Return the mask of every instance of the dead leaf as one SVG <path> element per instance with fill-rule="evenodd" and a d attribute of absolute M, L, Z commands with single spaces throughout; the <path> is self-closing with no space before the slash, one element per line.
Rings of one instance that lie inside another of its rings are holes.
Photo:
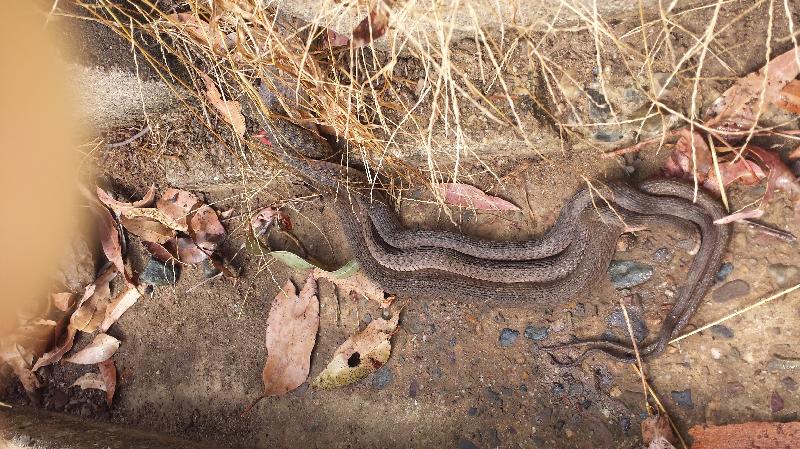
<path fill-rule="evenodd" d="M 86 332 L 93 332 L 102 321 L 111 296 L 110 282 L 117 274 L 116 270 L 112 265 L 98 277 L 95 282 L 89 285 L 85 288 L 84 295 L 77 305 L 77 308 L 70 318 L 70 325 L 76 329 Z"/>
<path fill-rule="evenodd" d="M 172 229 L 161 222 L 154 219 L 142 216 L 131 218 L 122 215 L 121 222 L 125 230 L 147 242 L 154 242 L 160 244 L 164 243 L 176 236 L 176 232 Z M 152 210 L 157 212 L 156 208 Z"/>
<path fill-rule="evenodd" d="M 71 308 L 73 304 L 74 294 L 67 292 L 63 292 L 61 293 L 55 293 L 51 294 L 52 300 L 55 307 L 59 310 L 65 312 Z"/>
<path fill-rule="evenodd" d="M 506 210 L 519 211 L 520 209 L 512 203 L 500 198 L 488 195 L 476 187 L 464 184 L 456 183 L 441 183 L 435 186 L 439 195 L 443 197 L 445 203 L 458 206 L 481 210 L 495 210 L 493 211 Z"/>
<path fill-rule="evenodd" d="M 169 188 L 163 194 L 156 204 L 157 209 L 172 220 L 180 225 L 181 229 L 175 229 L 183 232 L 188 232 L 188 218 L 192 211 L 202 202 L 197 196 L 190 192 L 173 188 Z"/>
<path fill-rule="evenodd" d="M 52 351 L 45 354 L 40 357 L 33 366 L 32 371 L 36 371 L 40 368 L 57 362 L 61 360 L 64 354 L 70 351 L 72 348 L 77 330 L 74 326 L 68 325 L 64 340 Z"/>
<path fill-rule="evenodd" d="M 699 183 L 704 183 L 709 176 L 709 173 L 713 173 L 713 162 L 709 148 L 703 136 L 696 130 L 693 134 L 687 127 L 674 131 L 679 137 L 669 158 L 666 162 L 663 170 L 665 175 L 671 177 L 677 177 L 687 179 L 692 179 L 695 175 Z M 693 150 L 692 145 L 694 142 L 695 163 L 693 160 L 692 154 Z"/>
<path fill-rule="evenodd" d="M 352 39 L 353 47 L 356 48 L 363 46 L 383 36 L 388 29 L 389 19 L 389 15 L 388 8 L 379 0 L 371 8 L 368 16 L 361 21 L 355 28 L 352 33 Z"/>
<path fill-rule="evenodd" d="M 780 90 L 779 96 L 775 104 L 782 109 L 795 114 L 800 114 L 800 80 L 794 80 L 785 85 L 781 91 Z"/>
<path fill-rule="evenodd" d="M 5 340 L 0 343 L 0 358 L 11 367 L 14 373 L 20 381 L 27 394 L 31 397 L 35 396 L 36 391 L 41 385 L 40 381 L 31 368 L 31 361 L 26 359 L 18 344 L 12 340 Z"/>
<path fill-rule="evenodd" d="M 341 293 L 348 294 L 354 293 L 376 301 L 382 301 L 384 298 L 384 292 L 380 287 L 359 271 L 354 272 L 350 275 L 346 276 L 337 275 L 337 272 L 329 272 L 316 267 L 313 271 L 314 279 L 326 279 L 336 285 Z"/>
<path fill-rule="evenodd" d="M 757 109 L 761 101 L 762 93 L 762 87 L 766 86 L 763 92 L 763 107 L 777 103 L 783 88 L 800 74 L 800 68 L 797 63 L 800 52 L 800 48 L 794 48 L 772 59 L 765 67 L 738 80 L 715 101 L 706 112 L 706 126 L 732 131 L 749 130 L 759 113 Z M 767 76 L 766 85 L 764 84 L 765 72 Z"/>
<path fill-rule="evenodd" d="M 773 449 L 792 449 L 797 447 L 797 443 L 800 439 L 800 422 L 777 423 L 773 422 L 750 422 L 739 424 L 734 424 L 719 426 L 697 425 L 689 429 L 689 433 L 693 441 L 692 449 L 750 449 L 754 448 Z"/>
<path fill-rule="evenodd" d="M 106 392 L 106 403 L 111 406 L 116 386 L 116 369 L 113 360 L 109 359 L 98 364 L 101 373 L 90 372 L 83 375 L 74 382 L 71 386 L 78 386 L 82 389 L 97 389 Z"/>
<path fill-rule="evenodd" d="M 348 45 L 350 39 L 345 35 L 339 33 L 330 29 L 326 29 L 326 38 L 328 46 L 334 48 Z"/>
<path fill-rule="evenodd" d="M 133 202 L 121 202 L 116 200 L 108 193 L 99 187 L 96 187 L 96 192 L 99 200 L 106 206 L 119 215 L 125 211 L 134 208 L 140 208 L 147 207 L 155 200 L 156 189 L 153 184 L 141 200 Z"/>
<path fill-rule="evenodd" d="M 242 108 L 240 102 L 233 100 L 224 100 L 219 90 L 211 78 L 204 73 L 198 72 L 205 84 L 206 90 L 205 95 L 222 119 L 228 123 L 233 127 L 234 131 L 239 137 L 243 137 L 246 130 L 245 118 L 242 114 Z"/>
<path fill-rule="evenodd" d="M 189 238 L 182 237 L 177 239 L 177 247 L 178 257 L 181 262 L 193 264 L 199 263 L 208 258 L 208 254 L 201 249 Z"/>
<path fill-rule="evenodd" d="M 125 273 L 125 268 L 123 259 L 119 232 L 117 222 L 106 207 L 95 202 L 96 206 L 94 209 L 97 212 L 96 217 L 98 218 L 97 227 L 103 251 L 107 258 L 117 269 L 121 273 Z"/>
<path fill-rule="evenodd" d="M 289 216 L 279 209 L 272 207 L 266 207 L 257 212 L 251 219 L 251 227 L 255 236 L 259 237 L 267 233 L 268 229 L 273 223 L 277 223 L 280 229 L 286 231 L 290 231 L 292 228 L 292 224 Z"/>
<path fill-rule="evenodd" d="M 245 413 L 264 397 L 282 395 L 300 386 L 308 376 L 310 368 L 310 356 L 314 346 L 319 325 L 319 302 L 317 296 L 317 286 L 313 276 L 309 275 L 299 295 L 293 283 L 289 280 L 272 302 L 267 322 L 266 337 L 267 356 L 263 373 L 264 393 L 246 408 Z"/>
<path fill-rule="evenodd" d="M 800 159 L 800 146 L 799 146 L 793 150 L 788 156 L 789 159 L 792 160 L 796 159 Z"/>
<path fill-rule="evenodd" d="M 668 418 L 664 415 L 657 415 L 653 416 L 649 416 L 642 421 L 641 425 L 643 445 L 650 449 L 674 449 L 673 445 L 677 440 L 671 428 Z"/>
<path fill-rule="evenodd" d="M 713 222 L 715 224 L 726 224 L 736 222 L 740 222 L 745 220 L 754 219 L 760 218 L 765 212 L 761 209 L 752 209 L 750 210 L 742 211 L 732 214 L 726 216 L 722 218 L 718 219 Z"/>
<path fill-rule="evenodd" d="M 143 241 L 144 246 L 153 257 L 158 260 L 162 262 L 168 262 L 177 260 L 173 254 L 173 251 L 171 251 L 161 244 L 150 241 Z M 174 248 L 177 244 L 175 243 L 177 239 L 172 239 L 164 243 Z"/>
<path fill-rule="evenodd" d="M 212 27 L 193 13 L 177 13 L 167 16 L 172 20 L 183 27 L 183 30 L 187 32 L 197 42 L 201 44 L 207 45 L 215 52 L 219 54 L 225 54 L 229 48 L 235 45 L 236 39 L 234 34 L 234 39 L 228 39 L 218 27 Z"/>
<path fill-rule="evenodd" d="M 224 240 L 226 232 L 218 217 L 216 212 L 208 205 L 203 205 L 195 210 L 190 219 L 190 234 L 199 248 L 211 253 L 217 248 L 218 244 Z"/>
<path fill-rule="evenodd" d="M 185 223 L 174 219 L 160 210 L 155 208 L 132 208 L 123 212 L 121 219 L 124 226 L 133 220 L 152 221 L 160 224 L 169 230 L 188 232 L 188 228 Z M 138 225 L 134 224 L 135 227 L 128 230 L 133 232 L 144 227 L 146 232 L 156 232 L 160 234 L 165 234 L 169 232 L 153 225 Z"/>
<path fill-rule="evenodd" d="M 397 326 L 400 312 L 396 312 L 388 321 L 381 318 L 375 319 L 362 331 L 346 340 L 335 352 L 327 367 L 312 381 L 312 387 L 326 390 L 336 388 L 353 383 L 376 371 L 388 361 L 391 351 L 391 337 Z"/>
<path fill-rule="evenodd" d="M 142 295 L 136 286 L 128 282 L 125 289 L 117 295 L 105 309 L 105 317 L 99 327 L 101 332 L 106 332 L 108 328 L 120 318 L 122 314 L 135 304 Z"/>
<path fill-rule="evenodd" d="M 63 359 L 67 362 L 79 364 L 94 364 L 102 362 L 110 358 L 116 352 L 120 345 L 120 341 L 113 337 L 104 333 L 97 334 L 92 342 L 77 353 L 70 357 Z"/>

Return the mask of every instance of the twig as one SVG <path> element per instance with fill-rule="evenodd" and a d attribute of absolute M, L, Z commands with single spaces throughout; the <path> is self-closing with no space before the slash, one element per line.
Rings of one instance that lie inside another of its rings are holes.
<path fill-rule="evenodd" d="M 113 143 L 107 144 L 107 148 L 115 148 L 124 146 L 129 144 L 140 138 L 146 134 L 150 131 L 150 126 L 146 125 L 145 127 L 133 136 L 120 142 Z"/>
<path fill-rule="evenodd" d="M 788 294 L 796 290 L 800 289 L 800 283 L 794 286 L 784 290 L 767 298 L 761 300 L 742 309 L 738 310 L 719 319 L 703 326 L 688 333 L 672 339 L 669 343 L 672 344 L 677 342 L 690 336 L 703 331 L 734 317 L 767 303 L 773 300 Z"/>
<path fill-rule="evenodd" d="M 622 297 L 619 301 L 622 309 L 627 328 L 631 341 L 636 358 L 638 369 L 642 383 L 645 403 L 645 408 L 648 414 L 652 414 L 652 411 L 648 401 L 648 394 L 647 383 L 644 375 L 644 371 L 636 340 L 626 307 L 625 307 Z"/>
<path fill-rule="evenodd" d="M 4 402 L 0 401 L 0 406 L 2 407 L 9 408 L 13 408 L 12 406 Z"/>
<path fill-rule="evenodd" d="M 681 445 L 684 449 L 689 449 L 679 430 L 676 425 L 670 417 L 665 408 L 659 399 L 655 392 L 645 379 L 645 384 L 648 391 L 650 395 L 654 400 L 658 409 L 667 419 L 674 433 L 680 441 Z M 633 369 L 637 372 L 637 374 L 644 378 L 643 374 L 636 365 L 631 365 Z"/>
<path fill-rule="evenodd" d="M 770 236 L 783 240 L 787 242 L 795 242 L 798 238 L 790 232 L 777 229 L 762 223 L 751 220 L 746 219 L 741 221 L 750 227 L 763 233 Z"/>

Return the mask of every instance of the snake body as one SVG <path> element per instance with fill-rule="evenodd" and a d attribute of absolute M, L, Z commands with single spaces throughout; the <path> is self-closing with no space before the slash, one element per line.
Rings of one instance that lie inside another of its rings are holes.
<path fill-rule="evenodd" d="M 554 225 L 539 237 L 523 241 L 493 241 L 445 231 L 415 230 L 405 228 L 379 191 L 373 190 L 364 172 L 325 161 L 305 159 L 294 150 L 310 140 L 297 141 L 298 130 L 284 126 L 271 134 L 275 154 L 317 188 L 332 204 L 356 259 L 364 273 L 388 293 L 509 305 L 531 303 L 561 303 L 584 292 L 605 274 L 613 254 L 617 239 L 626 229 L 667 225 L 683 230 L 696 229 L 701 236 L 701 244 L 689 270 L 685 284 L 654 341 L 639 348 L 642 357 L 652 357 L 663 351 L 669 339 L 685 326 L 709 288 L 724 255 L 731 232 L 730 225 L 715 225 L 713 221 L 724 216 L 724 211 L 717 201 L 702 192 L 697 192 L 697 201 L 692 187 L 676 181 L 656 180 L 645 182 L 636 189 L 624 183 L 611 183 L 599 199 L 590 189 L 581 189 L 563 207 Z M 619 360 L 629 362 L 634 359 L 630 344 L 599 340 L 573 342 L 548 349 L 555 350 L 576 348 L 585 350 L 574 362 L 594 351 L 602 351 Z"/>

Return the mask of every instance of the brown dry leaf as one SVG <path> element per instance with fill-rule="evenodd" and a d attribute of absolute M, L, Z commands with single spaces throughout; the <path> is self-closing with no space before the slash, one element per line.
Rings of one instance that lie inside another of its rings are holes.
<path fill-rule="evenodd" d="M 778 99 L 775 104 L 779 107 L 789 112 L 796 114 L 800 114 L 800 80 L 794 80 L 790 82 L 780 91 Z"/>
<path fill-rule="evenodd" d="M 489 195 L 474 186 L 458 183 L 441 183 L 435 186 L 439 195 L 444 198 L 444 202 L 448 204 L 480 210 L 489 210 L 498 211 L 505 210 L 520 211 L 518 207 L 504 199 Z"/>
<path fill-rule="evenodd" d="M 699 183 L 704 183 L 709 176 L 709 173 L 713 173 L 713 162 L 709 148 L 703 136 L 697 130 L 693 133 L 687 128 L 674 131 L 674 133 L 680 136 L 669 158 L 665 163 L 663 170 L 666 176 L 690 179 L 696 176 Z M 692 144 L 694 140 L 695 163 L 692 158 Z"/>
<path fill-rule="evenodd" d="M 226 234 L 225 229 L 219 220 L 217 213 L 209 205 L 201 205 L 190 218 L 190 234 L 199 248 L 209 253 L 213 252 L 224 239 Z"/>
<path fill-rule="evenodd" d="M 218 27 L 211 27 L 208 23 L 191 13 L 178 13 L 167 16 L 178 24 L 183 26 L 184 31 L 188 32 L 197 42 L 207 45 L 215 52 L 219 54 L 225 54 L 227 49 L 235 43 L 235 39 L 229 40 Z"/>
<path fill-rule="evenodd" d="M 286 231 L 290 231 L 292 228 L 292 224 L 289 216 L 279 209 L 272 207 L 266 207 L 257 212 L 251 219 L 251 227 L 255 236 L 258 237 L 266 234 L 268 229 L 273 223 L 277 223 L 280 229 Z"/>
<path fill-rule="evenodd" d="M 233 127 L 234 131 L 239 137 L 243 137 L 246 130 L 245 118 L 242 114 L 242 108 L 240 102 L 233 100 L 224 100 L 220 92 L 212 79 L 206 74 L 198 72 L 205 84 L 206 90 L 205 95 L 222 119 L 228 123 Z"/>
<path fill-rule="evenodd" d="M 789 159 L 792 160 L 796 159 L 800 159 L 800 146 L 799 146 L 793 150 L 788 156 Z"/>
<path fill-rule="evenodd" d="M 122 252 L 117 222 L 106 207 L 95 202 L 96 207 L 94 207 L 98 219 L 97 226 L 103 251 L 107 258 L 117 269 L 121 273 L 125 273 L 124 262 L 122 256 Z"/>
<path fill-rule="evenodd" d="M 77 353 L 70 357 L 63 359 L 67 362 L 79 364 L 96 364 L 107 360 L 116 352 L 120 345 L 120 341 L 113 337 L 104 333 L 97 334 L 92 342 Z"/>
<path fill-rule="evenodd" d="M 53 350 L 43 355 L 37 360 L 32 369 L 35 372 L 40 368 L 57 362 L 61 360 L 64 354 L 65 354 L 71 350 L 77 330 L 74 326 L 68 325 L 64 340 Z"/>
<path fill-rule="evenodd" d="M 778 154 L 759 147 L 749 146 L 747 148 L 748 153 L 754 154 L 768 170 L 766 190 L 764 197 L 766 201 L 770 200 L 775 190 L 783 191 L 786 196 L 793 204 L 795 219 L 796 223 L 800 223 L 800 179 L 796 178 L 789 167 L 785 165 Z"/>
<path fill-rule="evenodd" d="M 108 193 L 99 187 L 96 187 L 97 198 L 106 206 L 119 215 L 125 211 L 134 208 L 140 208 L 147 207 L 155 200 L 156 189 L 153 184 L 141 200 L 133 202 L 121 202 L 116 200 Z"/>
<path fill-rule="evenodd" d="M 380 0 L 379 0 L 371 7 L 368 17 L 364 18 L 355 28 L 352 33 L 352 42 L 354 49 L 363 46 L 383 36 L 388 29 L 389 19 L 389 14 L 387 6 Z"/>
<path fill-rule="evenodd" d="M 78 386 L 82 389 L 98 389 L 106 392 L 106 403 L 111 406 L 116 386 L 116 369 L 113 360 L 109 359 L 98 364 L 101 373 L 90 372 L 83 375 L 74 382 L 71 386 Z"/>
<path fill-rule="evenodd" d="M 162 225 L 168 229 L 183 232 L 187 232 L 188 228 L 185 223 L 174 219 L 160 210 L 155 208 L 132 208 L 123 212 L 121 219 L 124 225 L 132 220 L 141 220 L 154 221 Z M 150 232 L 166 233 L 168 231 L 160 230 L 153 225 L 147 225 L 146 228 L 151 230 Z M 137 229 L 139 229 L 144 225 L 140 225 L 129 231 L 133 232 Z"/>
<path fill-rule="evenodd" d="M 643 445 L 648 449 L 674 449 L 673 444 L 677 442 L 670 425 L 668 418 L 663 415 L 650 416 L 643 420 L 641 424 L 642 436 Z"/>
<path fill-rule="evenodd" d="M 384 292 L 380 287 L 359 271 L 344 277 L 337 276 L 337 272 L 331 272 L 315 267 L 312 273 L 315 279 L 326 279 L 335 284 L 343 293 L 348 294 L 354 293 L 376 301 L 382 301 L 384 298 Z"/>
<path fill-rule="evenodd" d="M 376 371 L 388 361 L 391 351 L 391 344 L 390 339 L 398 325 L 399 312 L 395 312 L 388 321 L 381 318 L 375 319 L 362 331 L 346 340 L 335 352 L 327 367 L 312 381 L 312 387 L 320 389 L 332 389 L 353 383 Z"/>
<path fill-rule="evenodd" d="M 114 323 L 132 306 L 136 303 L 141 296 L 140 292 L 136 286 L 128 282 L 125 289 L 117 295 L 105 309 L 105 317 L 99 327 L 101 332 L 106 332 L 110 326 Z"/>
<path fill-rule="evenodd" d="M 121 222 L 125 230 L 147 242 L 154 242 L 160 244 L 164 243 L 176 236 L 176 232 L 172 229 L 161 222 L 154 219 L 142 216 L 131 218 L 122 215 Z M 151 210 L 156 211 L 156 209 Z"/>
<path fill-rule="evenodd" d="M 162 244 L 149 241 L 144 241 L 143 244 L 148 251 L 154 258 L 163 262 L 168 262 L 177 260 L 173 254 L 173 252 L 169 250 Z M 172 239 L 164 243 L 173 248 L 176 246 L 176 239 Z"/>
<path fill-rule="evenodd" d="M 33 396 L 38 388 L 41 386 L 39 379 L 31 368 L 30 360 L 26 360 L 25 352 L 14 340 L 5 340 L 0 343 L 0 358 L 11 367 L 14 373 L 19 379 L 28 396 Z"/>
<path fill-rule="evenodd" d="M 692 449 L 750 449 L 754 448 L 767 449 L 795 449 L 800 438 L 800 422 L 777 423 L 765 422 L 749 422 L 747 423 L 718 426 L 697 425 L 689 429 L 689 434 L 693 440 Z"/>
<path fill-rule="evenodd" d="M 53 305 L 59 310 L 65 312 L 71 308 L 73 304 L 74 294 L 67 292 L 60 293 L 55 293 L 51 294 Z"/>
<path fill-rule="evenodd" d="M 326 38 L 328 46 L 332 47 L 332 48 L 344 46 L 348 45 L 350 39 L 345 35 L 339 33 L 330 29 L 326 29 Z"/>
<path fill-rule="evenodd" d="M 761 209 L 752 209 L 750 210 L 742 211 L 728 215 L 714 221 L 713 224 L 726 224 L 736 222 L 740 222 L 751 219 L 756 219 L 762 217 L 765 212 Z"/>
<path fill-rule="evenodd" d="M 193 264 L 202 262 L 208 258 L 208 254 L 198 247 L 196 243 L 189 238 L 181 237 L 177 239 L 177 248 L 178 258 L 181 262 Z"/>
<path fill-rule="evenodd" d="M 706 126 L 733 131 L 747 130 L 751 128 L 753 122 L 759 114 L 757 109 L 761 100 L 765 71 L 767 75 L 766 87 L 763 92 L 763 107 L 777 103 L 783 88 L 800 74 L 800 69 L 797 62 L 800 48 L 794 48 L 772 59 L 765 67 L 738 80 L 715 101 L 706 112 Z"/>
<path fill-rule="evenodd" d="M 267 322 L 266 337 L 267 356 L 263 372 L 264 392 L 245 411 L 249 411 L 262 397 L 282 395 L 300 386 L 308 376 L 310 368 L 310 356 L 314 346 L 319 325 L 319 302 L 317 296 L 317 285 L 313 277 L 309 275 L 299 295 L 293 283 L 289 280 L 272 302 Z"/>
<path fill-rule="evenodd" d="M 173 188 L 168 188 L 157 202 L 156 206 L 158 210 L 175 222 L 179 223 L 182 229 L 176 229 L 184 232 L 188 232 L 188 217 L 192 212 L 201 202 L 197 196 L 190 192 Z"/>
<path fill-rule="evenodd" d="M 104 318 L 106 308 L 110 300 L 111 293 L 110 288 L 110 282 L 117 274 L 115 267 L 111 266 L 102 273 L 94 282 L 86 287 L 84 295 L 77 305 L 77 310 L 70 316 L 70 325 L 76 329 L 86 332 L 93 332 Z"/>

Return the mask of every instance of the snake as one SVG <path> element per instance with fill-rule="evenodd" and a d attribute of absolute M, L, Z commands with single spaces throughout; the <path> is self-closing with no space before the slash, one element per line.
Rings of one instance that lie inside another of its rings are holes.
<path fill-rule="evenodd" d="M 639 355 L 645 359 L 663 353 L 669 340 L 685 326 L 708 291 L 722 262 L 731 233 L 731 226 L 713 223 L 726 214 L 717 200 L 692 186 L 673 180 L 657 179 L 644 182 L 636 188 L 621 182 L 609 182 L 603 192 L 582 188 L 565 203 L 554 225 L 537 237 L 520 241 L 495 241 L 447 231 L 410 229 L 403 226 L 387 199 L 363 171 L 329 161 L 305 158 L 300 150 L 306 145 L 328 145 L 324 141 L 293 125 L 281 122 L 280 126 L 268 127 L 272 153 L 316 188 L 333 207 L 355 258 L 364 274 L 388 293 L 418 297 L 443 298 L 500 305 L 559 304 L 584 293 L 605 275 L 620 235 L 632 229 L 666 226 L 689 232 L 696 230 L 700 236 L 700 245 L 689 269 L 685 283 L 652 342 L 640 346 Z M 632 345 L 622 342 L 591 339 L 545 347 L 559 364 L 578 363 L 593 352 L 599 351 L 623 362 L 635 361 Z M 577 358 L 557 358 L 554 353 L 573 349 L 584 350 Z"/>

